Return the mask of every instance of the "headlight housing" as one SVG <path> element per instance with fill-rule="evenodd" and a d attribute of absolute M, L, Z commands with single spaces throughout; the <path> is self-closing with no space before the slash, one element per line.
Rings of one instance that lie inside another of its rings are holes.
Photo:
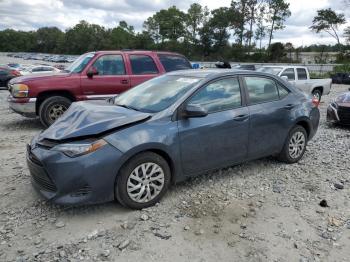
<path fill-rule="evenodd" d="M 30 88 L 26 85 L 24 84 L 12 84 L 11 87 L 11 93 L 13 97 L 18 98 L 23 98 L 28 97 L 29 89 Z"/>
<path fill-rule="evenodd" d="M 61 144 L 56 146 L 51 149 L 52 150 L 58 151 L 63 153 L 69 157 L 76 157 L 88 154 L 94 152 L 98 150 L 107 144 L 106 140 L 101 139 L 100 140 L 90 143 L 65 144 Z"/>

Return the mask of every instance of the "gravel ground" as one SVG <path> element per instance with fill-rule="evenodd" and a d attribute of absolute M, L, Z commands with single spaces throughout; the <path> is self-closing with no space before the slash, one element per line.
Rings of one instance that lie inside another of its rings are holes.
<path fill-rule="evenodd" d="M 25 161 L 25 146 L 34 134 L 42 129 L 38 120 L 27 119 L 9 111 L 6 100 L 8 93 L 5 89 L 0 92 L 0 261 L 303 261 L 350 261 L 350 180 L 349 176 L 350 160 L 350 129 L 326 126 L 325 113 L 327 104 L 340 93 L 347 90 L 347 86 L 334 85 L 331 94 L 323 98 L 321 106 L 321 123 L 316 137 L 310 142 L 305 156 L 298 164 L 288 165 L 278 162 L 272 158 L 268 158 L 220 170 L 202 176 L 172 187 L 163 200 L 157 206 L 140 211 L 133 211 L 123 208 L 118 203 L 109 203 L 101 205 L 77 207 L 64 207 L 50 204 L 37 195 L 30 184 L 30 177 Z M 326 200 L 329 207 L 320 207 L 320 200 Z"/>

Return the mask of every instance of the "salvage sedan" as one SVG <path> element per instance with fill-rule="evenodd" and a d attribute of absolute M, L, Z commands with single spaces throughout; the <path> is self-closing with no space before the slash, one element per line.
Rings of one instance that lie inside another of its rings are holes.
<path fill-rule="evenodd" d="M 161 199 L 170 185 L 208 171 L 272 155 L 287 163 L 295 163 L 302 158 L 308 142 L 316 133 L 319 121 L 318 101 L 299 91 L 278 77 L 264 73 L 229 70 L 186 70 L 166 74 L 148 81 L 122 94 L 109 102 L 75 102 L 64 115 L 48 129 L 34 137 L 27 150 L 27 159 L 34 187 L 45 197 L 59 204 L 93 203 L 110 201 L 116 199 L 122 204 L 130 208 L 139 209 L 153 205 Z"/>
<path fill-rule="evenodd" d="M 327 111 L 327 121 L 330 123 L 335 123 L 345 125 L 350 125 L 350 91 L 339 96 L 328 106 Z"/>

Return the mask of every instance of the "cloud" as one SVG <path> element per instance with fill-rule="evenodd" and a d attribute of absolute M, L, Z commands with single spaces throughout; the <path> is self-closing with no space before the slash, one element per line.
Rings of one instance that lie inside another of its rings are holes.
<path fill-rule="evenodd" d="M 138 31 L 142 30 L 142 25 L 145 20 L 159 10 L 175 5 L 180 9 L 184 11 L 188 9 L 191 4 L 196 2 L 202 5 L 206 5 L 211 9 L 230 5 L 231 0 L 222 0 L 218 1 L 206 0 L 120 0 L 32 0 L 0 0 L 0 30 L 7 28 L 11 28 L 19 30 L 34 30 L 40 27 L 47 26 L 56 26 L 63 30 L 73 26 L 81 20 L 102 25 L 108 28 L 114 27 L 122 20 L 126 21 Z M 295 46 L 312 44 L 313 43 L 322 43 L 331 44 L 335 41 L 326 34 L 317 35 L 309 30 L 313 18 L 316 14 L 318 9 L 331 7 L 339 12 L 345 12 L 348 18 L 350 17 L 350 8 L 345 8 L 344 0 L 320 0 L 316 1 L 294 0 L 288 0 L 292 14 L 287 20 L 285 29 L 275 33 L 273 41 L 292 42 Z M 339 29 L 344 30 L 344 26 Z"/>

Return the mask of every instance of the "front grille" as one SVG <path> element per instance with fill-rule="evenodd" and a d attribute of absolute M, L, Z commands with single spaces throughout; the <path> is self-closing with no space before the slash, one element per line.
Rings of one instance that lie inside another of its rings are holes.
<path fill-rule="evenodd" d="M 28 146 L 28 166 L 30 170 L 30 173 L 34 182 L 42 189 L 46 191 L 52 192 L 56 192 L 57 190 L 56 186 L 47 174 L 42 164 L 38 158 L 32 153 L 30 146 Z"/>
<path fill-rule="evenodd" d="M 338 115 L 341 121 L 344 122 L 350 123 L 350 107 L 338 107 Z"/>

